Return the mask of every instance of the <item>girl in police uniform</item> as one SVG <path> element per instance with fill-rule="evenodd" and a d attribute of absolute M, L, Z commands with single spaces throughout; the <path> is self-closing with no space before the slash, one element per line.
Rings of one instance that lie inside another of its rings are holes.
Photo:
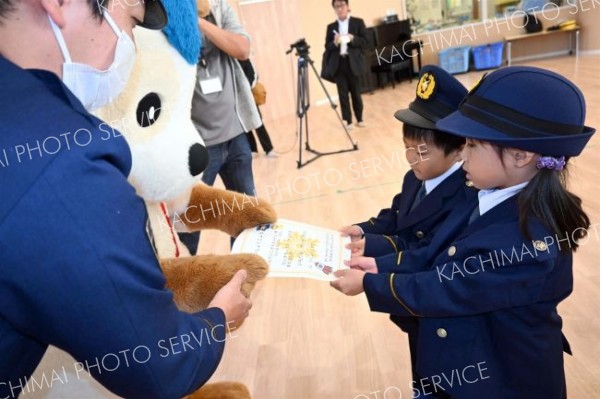
<path fill-rule="evenodd" d="M 416 360 L 416 367 L 421 380 L 415 382 L 415 396 L 467 399 L 536 399 L 562 399 L 567 397 L 563 363 L 563 350 L 569 351 L 568 344 L 561 332 L 562 322 L 556 306 L 572 292 L 572 255 L 578 246 L 577 241 L 586 237 L 590 221 L 581 206 L 581 200 L 566 189 L 566 171 L 571 157 L 579 155 L 595 131 L 584 125 L 585 101 L 579 89 L 559 74 L 532 67 L 509 67 L 491 73 L 468 95 L 459 110 L 435 124 L 438 129 L 467 138 L 467 145 L 462 155 L 467 176 L 480 191 L 477 207 L 463 206 L 451 214 L 426 248 L 404 252 L 401 264 L 395 267 L 362 267 L 337 272 L 333 287 L 350 296 L 365 291 L 371 310 L 416 318 L 419 324 Z"/>

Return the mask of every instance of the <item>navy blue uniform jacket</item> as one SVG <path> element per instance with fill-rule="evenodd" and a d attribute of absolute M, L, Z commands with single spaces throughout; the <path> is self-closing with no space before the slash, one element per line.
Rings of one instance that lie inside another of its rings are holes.
<path fill-rule="evenodd" d="M 428 245 L 431 241 L 434 233 L 452 210 L 464 203 L 475 204 L 477 200 L 477 191 L 466 179 L 465 171 L 459 169 L 450 175 L 425 197 L 412 212 L 410 211 L 422 183 L 415 175 L 412 170 L 406 173 L 402 186 L 402 191 L 394 197 L 390 208 L 381 210 L 376 218 L 372 218 L 368 221 L 356 224 L 364 230 L 366 240 L 364 256 L 377 257 L 389 254 L 394 254 L 382 259 L 395 265 L 400 252 L 406 249 L 411 249 Z"/>
<path fill-rule="evenodd" d="M 147 236 L 145 204 L 126 180 L 131 167 L 131 155 L 126 141 L 100 120 L 90 115 L 54 74 L 44 71 L 24 71 L 0 56 L 0 191 L 0 398 L 13 398 L 32 389 L 25 381 L 31 375 L 50 344 L 67 351 L 79 362 L 90 365 L 92 376 L 117 395 L 129 398 L 181 398 L 205 382 L 216 369 L 224 348 L 225 320 L 222 310 L 214 308 L 195 314 L 183 314 L 174 306 L 172 293 L 165 288 L 165 280 Z M 65 370 L 72 373 L 81 366 L 66 364 Z"/>
<path fill-rule="evenodd" d="M 572 255 L 570 251 L 559 252 L 556 237 L 534 217 L 529 223 L 532 240 L 524 239 L 519 229 L 518 214 L 518 195 L 504 201 L 468 225 L 468 220 L 474 207 L 466 206 L 452 213 L 437 233 L 429 247 L 404 252 L 400 266 L 379 269 L 379 274 L 366 274 L 363 283 L 371 310 L 405 316 L 419 317 L 416 368 L 420 376 L 427 379 L 429 392 L 433 391 L 431 384 L 436 382 L 454 398 L 467 399 L 558 399 L 566 398 L 563 359 L 562 321 L 557 312 L 557 305 L 572 292 Z M 569 245 L 563 241 L 562 248 Z"/>

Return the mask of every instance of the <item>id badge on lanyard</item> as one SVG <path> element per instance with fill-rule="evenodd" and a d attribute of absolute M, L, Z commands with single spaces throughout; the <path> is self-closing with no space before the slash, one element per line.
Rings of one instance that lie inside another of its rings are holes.
<path fill-rule="evenodd" d="M 206 95 L 216 93 L 222 92 L 223 88 L 222 83 L 220 77 L 216 76 L 217 77 L 211 77 L 207 64 L 203 56 L 200 64 L 206 73 L 206 77 L 202 78 L 201 76 L 199 79 L 199 84 L 201 92 Z"/>

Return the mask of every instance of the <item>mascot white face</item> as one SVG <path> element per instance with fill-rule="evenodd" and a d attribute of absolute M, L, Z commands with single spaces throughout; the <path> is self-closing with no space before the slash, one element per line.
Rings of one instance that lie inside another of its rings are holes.
<path fill-rule="evenodd" d="M 181 21 L 181 17 L 169 15 L 169 24 L 164 33 L 140 28 L 134 30 L 137 52 L 136 64 L 129 82 L 124 91 L 116 101 L 98 111 L 97 115 L 123 134 L 131 148 L 133 163 L 129 179 L 139 195 L 149 203 L 160 202 L 178 203 L 187 201 L 192 187 L 200 182 L 201 175 L 208 163 L 208 154 L 203 141 L 191 120 L 191 103 L 196 78 L 195 51 L 188 49 L 178 50 L 165 36 L 170 29 L 178 32 L 185 31 L 179 26 L 172 26 Z M 190 18 L 185 16 L 187 40 L 194 41 L 194 35 L 190 34 L 189 21 L 197 25 L 194 7 Z M 187 54 L 187 59 L 181 54 Z"/>

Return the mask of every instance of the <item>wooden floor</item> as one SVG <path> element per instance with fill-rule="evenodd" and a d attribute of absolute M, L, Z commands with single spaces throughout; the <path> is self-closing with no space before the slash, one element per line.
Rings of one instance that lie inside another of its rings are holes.
<path fill-rule="evenodd" d="M 246 323 L 227 344 L 225 356 L 212 381 L 235 380 L 247 384 L 256 399 L 326 399 L 381 398 L 388 387 L 387 399 L 401 397 L 395 387 L 400 388 L 405 399 L 410 397 L 409 360 L 406 337 L 382 314 L 371 313 L 363 295 L 352 298 L 343 296 L 323 282 L 309 280 L 272 278 L 262 282 L 253 294 L 254 308 Z M 285 153 L 274 159 L 262 156 L 254 160 L 254 174 L 258 194 L 274 203 L 280 217 L 334 228 L 364 220 L 390 204 L 391 199 L 400 189 L 401 179 L 408 167 L 403 157 L 400 123 L 393 118 L 393 113 L 413 99 L 415 81 L 364 95 L 366 129 L 356 129 L 351 133 L 359 145 L 359 151 L 324 157 L 299 170 L 296 166 L 298 146 L 294 118 L 269 122 L 267 126 L 277 150 Z M 564 321 L 564 331 L 571 343 L 574 356 L 566 358 L 566 372 L 570 399 L 600 398 L 600 272 L 598 262 L 600 258 L 600 233 L 592 232 L 589 243 L 581 247 L 575 258 L 575 291 L 559 308 Z M 600 56 L 576 59 L 572 57 L 550 59 L 529 64 L 557 71 L 575 82 L 585 94 L 588 105 L 587 125 L 600 127 Z M 600 137 L 595 137 L 571 170 L 571 187 L 583 199 L 593 223 L 600 223 Z M 321 151 L 331 151 L 351 147 L 331 108 L 322 105 L 309 111 L 311 146 Z M 228 238 L 218 233 L 203 233 L 201 252 L 228 253 Z M 469 73 L 457 77 L 469 88 L 477 81 L 482 73 Z"/>

